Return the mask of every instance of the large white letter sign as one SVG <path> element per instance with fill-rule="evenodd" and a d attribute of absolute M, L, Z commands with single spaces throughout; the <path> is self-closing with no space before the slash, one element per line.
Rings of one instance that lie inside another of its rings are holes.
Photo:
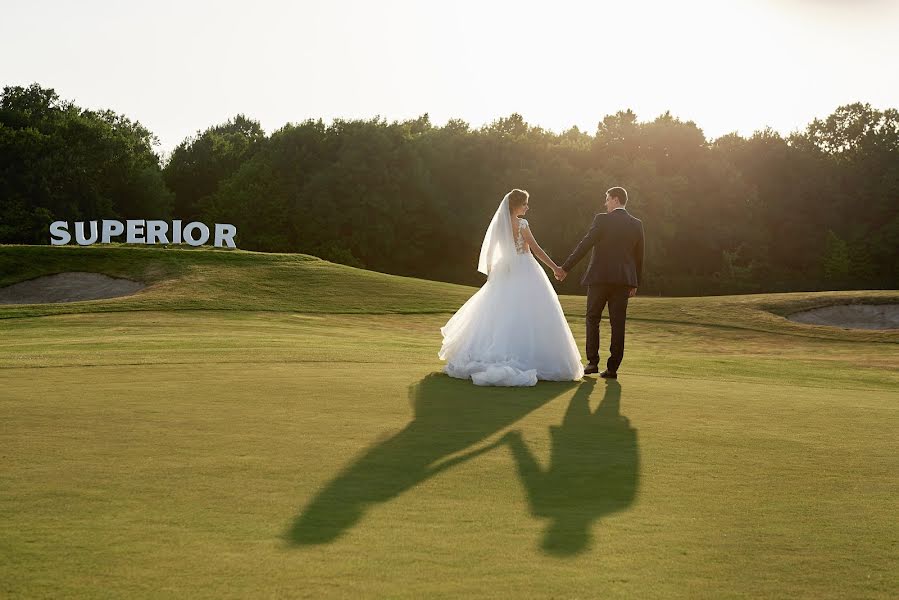
<path fill-rule="evenodd" d="M 57 221 L 50 224 L 51 244 L 54 245 L 63 245 L 68 244 L 71 240 L 71 235 L 68 231 L 68 223 L 64 221 Z"/>
<path fill-rule="evenodd" d="M 90 245 L 96 242 L 98 238 L 98 226 L 97 221 L 89 221 L 91 233 L 90 239 L 86 237 L 84 231 L 85 222 L 75 222 L 75 230 L 76 240 L 79 245 Z"/>
<path fill-rule="evenodd" d="M 214 246 L 221 247 L 223 242 L 230 248 L 237 248 L 233 239 L 236 234 L 236 227 L 229 224 L 215 224 L 215 235 Z"/>
<path fill-rule="evenodd" d="M 207 242 L 210 235 L 210 230 L 205 224 L 198 222 L 192 222 L 184 227 L 183 235 L 186 242 L 192 246 L 198 246 Z M 191 233 L 198 228 L 200 232 L 200 238 L 195 238 Z"/>
<path fill-rule="evenodd" d="M 111 243 L 124 233 L 128 244 L 180 244 L 185 242 L 192 246 L 200 246 L 210 241 L 211 232 L 209 226 L 200 222 L 191 222 L 182 227 L 182 220 L 173 220 L 170 227 L 168 222 L 159 220 L 146 220 L 138 219 L 123 221 L 103 219 L 98 225 L 98 221 L 74 222 L 74 240 L 80 245 L 91 245 L 95 243 Z M 214 224 L 214 247 L 237 248 L 234 239 L 237 234 L 237 227 L 231 224 Z M 66 245 L 72 241 L 69 224 L 65 221 L 53 221 L 49 228 L 51 245 Z M 86 234 L 86 224 L 90 232 Z"/>
<path fill-rule="evenodd" d="M 120 235 L 124 230 L 124 226 L 119 220 L 103 220 L 102 227 L 102 243 L 110 243 L 111 238 Z"/>
<path fill-rule="evenodd" d="M 146 243 L 151 245 L 158 243 L 167 244 L 168 242 L 166 235 L 168 231 L 169 227 L 166 222 L 157 220 L 147 220 L 147 234 Z"/>
<path fill-rule="evenodd" d="M 144 226 L 144 220 L 127 220 L 127 233 L 126 242 L 130 244 L 139 243 L 145 243 L 144 232 L 143 230 Z"/>

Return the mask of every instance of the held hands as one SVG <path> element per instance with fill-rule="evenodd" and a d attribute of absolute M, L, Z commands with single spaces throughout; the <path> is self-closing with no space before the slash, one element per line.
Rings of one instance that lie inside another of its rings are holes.
<path fill-rule="evenodd" d="M 567 276 L 567 271 L 558 266 L 553 268 L 555 278 L 561 283 Z"/>

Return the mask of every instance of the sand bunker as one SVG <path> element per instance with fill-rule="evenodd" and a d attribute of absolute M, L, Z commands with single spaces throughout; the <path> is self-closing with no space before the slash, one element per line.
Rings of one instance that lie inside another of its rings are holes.
<path fill-rule="evenodd" d="M 858 329 L 875 329 L 879 330 L 899 328 L 899 304 L 884 304 L 880 305 L 839 305 L 805 311 L 787 316 L 787 318 L 793 321 L 801 323 Z"/>
<path fill-rule="evenodd" d="M 0 304 L 34 304 L 68 302 L 118 297 L 132 294 L 146 287 L 143 283 L 126 279 L 110 277 L 99 273 L 79 272 L 69 272 L 40 277 L 0 288 Z"/>

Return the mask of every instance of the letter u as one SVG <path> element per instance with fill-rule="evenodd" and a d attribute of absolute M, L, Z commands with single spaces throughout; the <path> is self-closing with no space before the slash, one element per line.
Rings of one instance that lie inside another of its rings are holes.
<path fill-rule="evenodd" d="M 75 222 L 75 228 L 76 240 L 79 245 L 89 245 L 93 244 L 98 240 L 99 234 L 97 221 L 90 221 L 91 236 L 89 240 L 85 238 L 84 229 L 84 222 Z"/>

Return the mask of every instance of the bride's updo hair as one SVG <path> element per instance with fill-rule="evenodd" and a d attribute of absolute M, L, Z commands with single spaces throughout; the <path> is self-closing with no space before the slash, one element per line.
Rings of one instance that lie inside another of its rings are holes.
<path fill-rule="evenodd" d="M 509 195 L 509 205 L 511 209 L 517 208 L 525 204 L 529 197 L 529 193 L 525 190 L 515 188 L 511 191 Z"/>

